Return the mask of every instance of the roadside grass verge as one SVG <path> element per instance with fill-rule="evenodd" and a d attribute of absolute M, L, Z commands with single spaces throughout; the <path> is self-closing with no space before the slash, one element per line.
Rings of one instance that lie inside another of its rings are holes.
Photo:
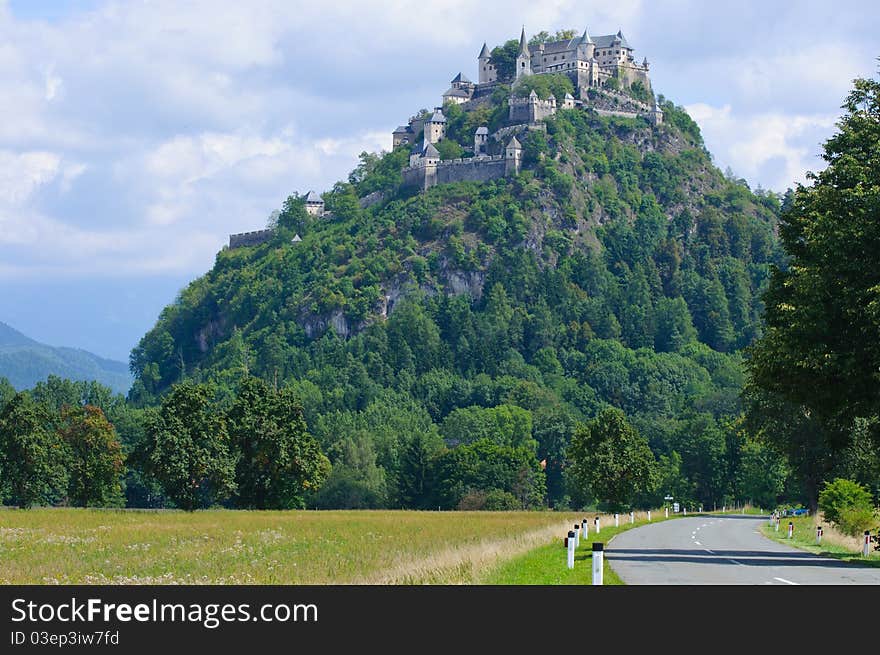
<path fill-rule="evenodd" d="M 599 542 L 606 544 L 617 534 L 648 523 L 646 512 L 636 512 L 634 524 L 629 524 L 629 514 L 620 515 L 620 527 L 614 528 L 613 515 L 600 515 L 601 530 L 597 535 L 594 530 L 593 515 L 580 517 L 590 520 L 589 533 L 586 539 L 581 539 L 579 548 L 575 551 L 575 565 L 573 569 L 567 569 L 566 550 L 562 542 L 568 530 L 560 530 L 552 542 L 502 563 L 487 572 L 478 582 L 485 584 L 502 585 L 592 585 L 592 543 Z M 605 585 L 624 585 L 622 581 L 611 567 L 606 556 L 603 563 L 603 581 Z M 678 513 L 666 519 L 662 510 L 652 512 L 652 524 L 684 516 Z M 698 516 L 689 512 L 688 516 Z"/>
<path fill-rule="evenodd" d="M 797 517 L 781 517 L 778 533 L 770 523 L 764 523 L 761 528 L 762 534 L 776 541 L 819 555 L 868 566 L 880 567 L 880 552 L 874 550 L 872 544 L 869 558 L 862 557 L 862 539 L 846 535 L 837 530 L 833 525 L 825 521 L 821 515 Z M 822 525 L 824 534 L 821 543 L 816 544 L 816 529 L 817 525 Z M 794 526 L 793 536 L 790 540 L 787 535 L 789 520 Z"/>

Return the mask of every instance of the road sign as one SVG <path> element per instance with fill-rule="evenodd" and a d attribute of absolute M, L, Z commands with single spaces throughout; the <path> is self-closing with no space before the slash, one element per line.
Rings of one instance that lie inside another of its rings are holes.
<path fill-rule="evenodd" d="M 677 503 L 673 503 L 673 509 L 674 513 L 678 513 L 680 509 L 680 507 L 679 503 L 675 502 Z"/>

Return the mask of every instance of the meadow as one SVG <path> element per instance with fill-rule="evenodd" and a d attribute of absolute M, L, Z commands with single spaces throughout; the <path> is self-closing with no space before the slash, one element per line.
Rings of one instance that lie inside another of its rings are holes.
<path fill-rule="evenodd" d="M 488 581 L 501 565 L 552 543 L 559 551 L 558 563 L 565 567 L 561 538 L 585 514 L 542 512 L 307 511 L 252 511 L 211 510 L 195 512 L 46 508 L 27 510 L 0 509 L 0 584 L 475 584 Z"/>

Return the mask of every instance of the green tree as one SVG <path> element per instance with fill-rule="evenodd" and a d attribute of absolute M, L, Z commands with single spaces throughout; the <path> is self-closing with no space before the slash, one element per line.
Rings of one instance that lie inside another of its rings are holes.
<path fill-rule="evenodd" d="M 593 420 L 583 425 L 575 431 L 567 454 L 574 479 L 578 485 L 588 488 L 593 495 L 612 510 L 618 511 L 631 507 L 638 496 L 650 493 L 657 483 L 656 462 L 647 442 L 629 423 L 621 410 L 614 408 L 606 408 Z"/>
<path fill-rule="evenodd" d="M 514 79 L 516 67 L 516 59 L 519 53 L 520 46 L 518 39 L 512 39 L 505 42 L 503 46 L 496 46 L 491 52 L 491 57 L 490 62 L 495 67 L 497 74 L 497 78 L 499 82 L 510 82 Z"/>
<path fill-rule="evenodd" d="M 737 473 L 737 486 L 740 499 L 748 500 L 762 508 L 774 508 L 784 491 L 786 479 L 789 473 L 789 468 L 786 459 L 755 439 L 750 438 L 745 440 L 740 451 L 740 461 Z"/>
<path fill-rule="evenodd" d="M 327 480 L 314 497 L 314 502 L 317 507 L 328 509 L 371 509 L 385 506 L 388 494 L 385 470 L 376 463 L 376 456 L 369 435 L 361 430 L 352 435 L 345 437 L 331 449 L 333 467 Z"/>
<path fill-rule="evenodd" d="M 235 462 L 224 417 L 211 402 L 213 389 L 207 385 L 185 381 L 172 387 L 171 391 L 162 401 L 161 408 L 148 418 L 145 433 L 144 452 L 141 458 L 146 472 L 160 484 L 165 494 L 181 508 L 188 511 L 207 507 L 226 498 L 235 491 Z"/>
<path fill-rule="evenodd" d="M 59 427 L 59 436 L 66 445 L 68 453 L 67 468 L 69 478 L 68 497 L 70 504 L 83 507 L 99 507 L 120 506 L 124 504 L 121 481 L 125 473 L 124 457 L 121 445 L 114 428 L 99 407 L 87 405 L 83 406 L 64 406 L 61 411 L 61 419 Z"/>
<path fill-rule="evenodd" d="M 317 442 L 309 433 L 304 419 L 302 407 L 288 389 L 277 391 L 258 378 L 246 377 L 241 383 L 235 400 L 226 416 L 230 440 L 236 455 L 236 500 L 239 507 L 262 509 L 287 509 L 304 507 L 306 494 L 320 487 L 329 472 L 329 460 L 322 454 Z"/>
<path fill-rule="evenodd" d="M 476 491 L 485 494 L 495 490 L 511 494 L 517 498 L 522 509 L 541 506 L 545 493 L 545 477 L 533 453 L 522 447 L 517 448 L 496 444 L 486 438 L 439 453 L 434 462 L 436 504 L 447 509 L 457 508 L 464 497 Z"/>
<path fill-rule="evenodd" d="M 875 263 L 880 247 L 880 80 L 858 78 L 845 102 L 837 133 L 825 142 L 823 157 L 828 165 L 820 174 L 808 174 L 812 186 L 798 186 L 794 195 L 783 209 L 779 233 L 789 259 L 787 267 L 774 269 L 764 298 L 766 327 L 763 337 L 754 345 L 748 365 L 752 383 L 802 408 L 823 427 L 816 434 L 815 450 L 827 450 L 833 459 L 849 444 L 855 419 L 880 416 L 880 270 Z M 873 437 L 880 442 L 880 432 L 874 423 Z"/>
<path fill-rule="evenodd" d="M 5 486 L 10 502 L 24 508 L 28 508 L 34 505 L 51 504 L 64 498 L 67 490 L 68 474 L 67 468 L 68 458 L 67 447 L 54 428 L 56 419 L 45 405 L 34 401 L 29 393 L 21 392 L 7 402 L 0 415 L 0 490 Z"/>
<path fill-rule="evenodd" d="M 874 509 L 871 494 L 867 489 L 855 482 L 841 478 L 837 478 L 825 485 L 819 495 L 819 507 L 824 514 L 825 519 L 839 525 L 843 522 L 842 515 L 845 510 L 860 510 L 869 512 Z"/>
<path fill-rule="evenodd" d="M 516 447 L 526 447 L 534 452 L 538 444 L 532 439 L 532 419 L 529 411 L 517 406 L 504 404 L 493 408 L 470 407 L 456 409 L 445 418 L 440 429 L 441 434 L 449 445 L 456 445 L 486 439 L 500 445 Z"/>

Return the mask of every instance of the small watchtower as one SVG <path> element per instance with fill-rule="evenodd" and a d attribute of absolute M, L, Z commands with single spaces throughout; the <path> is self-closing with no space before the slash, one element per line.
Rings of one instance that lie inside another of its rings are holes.
<path fill-rule="evenodd" d="M 320 195 L 310 189 L 305 198 L 305 206 L 306 212 L 310 215 L 320 217 L 324 215 L 324 202 Z"/>
<path fill-rule="evenodd" d="M 518 174 L 521 168 L 522 160 L 522 146 L 514 135 L 505 147 L 505 175 L 514 175 Z"/>
<path fill-rule="evenodd" d="M 476 129 L 474 136 L 474 156 L 485 156 L 488 152 L 488 140 L 489 132 L 487 126 L 481 126 Z"/>

